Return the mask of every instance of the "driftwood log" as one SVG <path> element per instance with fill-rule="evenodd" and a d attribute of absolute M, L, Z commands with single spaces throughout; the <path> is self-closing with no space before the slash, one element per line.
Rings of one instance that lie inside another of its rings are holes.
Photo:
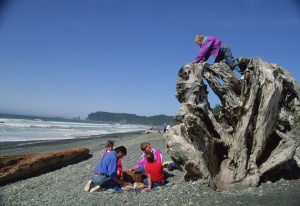
<path fill-rule="evenodd" d="M 34 176 L 39 174 L 57 169 L 79 161 L 90 156 L 88 148 L 72 148 L 61 151 L 46 153 L 39 153 L 19 155 L 5 156 L 0 156 L 0 185 Z"/>
<path fill-rule="evenodd" d="M 222 190 L 244 185 L 255 186 L 259 184 L 263 177 L 273 174 L 281 166 L 292 160 L 299 143 L 300 125 L 299 121 L 300 111 L 300 91 L 298 85 L 289 72 L 276 64 L 268 63 L 259 58 L 254 59 L 240 58 L 239 65 L 244 74 L 244 80 L 239 79 L 224 62 L 212 64 L 210 67 L 203 63 L 197 64 L 188 64 L 180 69 L 177 80 L 176 89 L 176 97 L 180 103 L 180 110 L 175 119 L 183 123 L 172 128 L 164 137 L 171 158 L 186 171 L 186 177 L 193 177 L 200 178 L 214 189 Z M 221 111 L 219 117 L 214 116 L 209 104 L 207 86 L 204 82 L 204 78 L 221 102 Z"/>

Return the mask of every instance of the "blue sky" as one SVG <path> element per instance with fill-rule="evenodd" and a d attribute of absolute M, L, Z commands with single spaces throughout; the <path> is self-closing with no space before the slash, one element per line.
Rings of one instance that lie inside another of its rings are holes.
<path fill-rule="evenodd" d="M 172 0 L 62 0 L 22 0 L 6 1 L 0 0 L 0 113 L 24 114 L 29 115 L 75 117 L 85 118 L 90 112 L 101 111 L 135 114 L 145 116 L 162 114 L 175 115 L 179 113 L 179 104 L 175 96 L 176 79 L 178 71 L 181 67 L 195 58 L 199 48 L 194 42 L 195 35 L 199 33 L 220 37 L 223 44 L 230 46 L 235 58 L 242 57 L 256 58 L 258 56 L 266 61 L 278 64 L 289 71 L 299 84 L 300 70 L 300 3 L 296 0 L 216 0 L 204 1 L 190 0 L 186 1 Z M 209 100 L 212 106 L 220 102 L 210 93 Z M 212 63 L 215 58 L 211 57 L 208 62 Z"/>

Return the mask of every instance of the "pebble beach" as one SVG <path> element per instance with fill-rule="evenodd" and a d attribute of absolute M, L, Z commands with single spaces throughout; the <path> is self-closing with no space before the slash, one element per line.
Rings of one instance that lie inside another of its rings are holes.
<path fill-rule="evenodd" d="M 88 138 L 59 141 L 37 141 L 27 144 L 23 144 L 19 142 L 1 144 L 0 149 L 0 156 L 57 151 L 69 148 L 83 147 L 89 149 L 92 157 L 75 164 L 70 165 L 41 175 L 0 186 L 0 205 L 99 205 L 196 205 L 261 205 L 300 205 L 300 180 L 286 180 L 282 179 L 276 182 L 266 182 L 257 187 L 250 187 L 241 188 L 225 191 L 215 191 L 210 188 L 200 180 L 195 181 L 184 178 L 184 172 L 179 170 L 169 171 L 165 169 L 168 174 L 168 184 L 163 188 L 148 192 L 123 192 L 119 193 L 113 190 L 99 191 L 92 193 L 84 191 L 84 187 L 89 179 L 94 168 L 105 149 L 105 143 L 108 139 L 115 141 L 115 148 L 122 145 L 127 148 L 127 155 L 122 159 L 123 171 L 136 164 L 142 152 L 140 149 L 140 144 L 145 141 L 149 141 L 152 147 L 160 150 L 163 156 L 163 161 L 167 161 L 171 160 L 167 152 L 162 133 L 143 134 L 144 132 L 128 133 L 114 134 L 102 136 L 92 136 Z"/>

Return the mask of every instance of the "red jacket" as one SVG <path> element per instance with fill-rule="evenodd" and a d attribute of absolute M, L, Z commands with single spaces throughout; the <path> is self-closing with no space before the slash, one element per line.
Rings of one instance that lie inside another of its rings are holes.
<path fill-rule="evenodd" d="M 161 181 L 164 177 L 163 167 L 161 163 L 155 162 L 151 162 L 153 163 L 149 163 L 145 165 L 145 174 L 149 174 L 151 178 L 152 183 L 153 182 L 157 182 Z"/>

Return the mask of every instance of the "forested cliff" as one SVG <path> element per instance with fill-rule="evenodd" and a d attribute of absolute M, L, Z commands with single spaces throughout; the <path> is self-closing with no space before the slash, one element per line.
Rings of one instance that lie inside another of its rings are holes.
<path fill-rule="evenodd" d="M 134 114 L 118 113 L 113 113 L 100 111 L 96 111 L 98 112 L 90 113 L 87 118 L 87 119 L 93 121 L 98 121 L 113 122 L 123 124 L 131 124 L 148 125 L 161 126 L 164 122 L 168 123 L 172 126 L 176 125 L 179 123 L 175 121 L 173 116 L 162 115 L 148 116 L 150 117 L 143 116 L 139 116 Z"/>

